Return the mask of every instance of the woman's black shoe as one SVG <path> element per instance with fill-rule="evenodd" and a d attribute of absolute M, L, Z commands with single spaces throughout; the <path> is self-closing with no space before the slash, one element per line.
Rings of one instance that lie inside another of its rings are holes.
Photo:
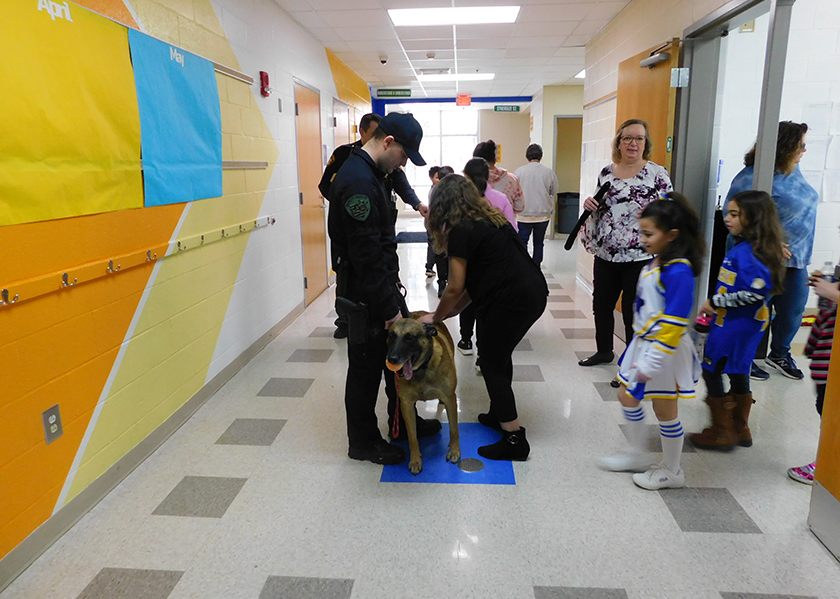
<path fill-rule="evenodd" d="M 516 431 L 502 431 L 503 438 L 493 445 L 489 445 L 478 448 L 478 454 L 487 459 L 509 461 L 526 461 L 530 452 L 530 447 L 525 435 L 525 428 L 521 427 Z"/>
<path fill-rule="evenodd" d="M 586 367 L 609 363 L 613 361 L 614 357 L 614 352 L 606 352 L 600 353 L 600 352 L 592 355 L 578 362 L 579 365 Z"/>
<path fill-rule="evenodd" d="M 376 464 L 389 465 L 399 464 L 405 460 L 405 453 L 403 449 L 397 446 L 390 444 L 381 439 L 370 446 L 356 447 L 351 446 L 348 452 L 348 456 L 352 459 L 372 462 Z"/>
<path fill-rule="evenodd" d="M 478 415 L 478 419 L 479 423 L 489 428 L 502 432 L 503 430 L 499 421 L 495 416 L 488 412 L 489 413 L 482 413 Z"/>

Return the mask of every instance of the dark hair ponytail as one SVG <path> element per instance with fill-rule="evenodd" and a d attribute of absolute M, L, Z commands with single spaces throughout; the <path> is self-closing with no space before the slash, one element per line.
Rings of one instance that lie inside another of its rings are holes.
<path fill-rule="evenodd" d="M 479 157 L 485 159 L 490 164 L 496 164 L 496 156 L 497 146 L 493 140 L 487 140 L 489 141 L 479 143 L 475 148 L 473 154 L 474 157 Z"/>
<path fill-rule="evenodd" d="M 489 176 L 489 166 L 484 158 L 473 158 L 466 163 L 463 171 L 465 176 L 472 181 L 477 188 L 480 194 L 484 197 Z"/>
<path fill-rule="evenodd" d="M 670 192 L 665 196 L 669 199 L 650 202 L 643 210 L 639 218 L 651 219 L 659 230 L 667 232 L 675 229 L 679 231 L 679 235 L 666 248 L 659 257 L 663 266 L 671 261 L 683 258 L 690 262 L 695 277 L 699 275 L 702 268 L 702 258 L 704 251 L 704 242 L 700 236 L 699 219 L 685 197 L 675 192 Z"/>

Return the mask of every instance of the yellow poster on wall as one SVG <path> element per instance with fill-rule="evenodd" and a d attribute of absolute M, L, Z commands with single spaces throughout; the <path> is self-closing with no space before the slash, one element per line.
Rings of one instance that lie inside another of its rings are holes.
<path fill-rule="evenodd" d="M 72 3 L 46 0 L 3 0 L 0 4 L 0 177 L 0 226 L 143 207 L 140 153 L 140 129 L 137 99 L 126 28 Z"/>

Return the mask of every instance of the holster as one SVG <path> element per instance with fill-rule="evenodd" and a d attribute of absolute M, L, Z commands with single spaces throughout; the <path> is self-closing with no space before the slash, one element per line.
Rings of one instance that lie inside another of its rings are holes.
<path fill-rule="evenodd" d="M 336 311 L 339 317 L 345 318 L 348 324 L 348 344 L 353 345 L 364 343 L 368 340 L 370 329 L 368 315 L 367 305 L 361 302 L 354 302 L 344 297 L 338 296 L 335 303 Z"/>

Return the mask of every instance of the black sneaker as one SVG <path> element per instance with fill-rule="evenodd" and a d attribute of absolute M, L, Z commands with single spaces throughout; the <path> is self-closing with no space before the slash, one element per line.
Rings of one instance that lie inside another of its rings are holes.
<path fill-rule="evenodd" d="M 758 366 L 754 362 L 751 364 L 750 377 L 753 380 L 760 381 L 764 381 L 769 379 L 770 374 Z"/>
<path fill-rule="evenodd" d="M 473 346 L 472 341 L 468 339 L 466 340 L 462 339 L 462 340 L 458 342 L 457 347 L 461 354 L 466 355 L 473 355 Z"/>
<path fill-rule="evenodd" d="M 337 327 L 335 331 L 334 332 L 333 337 L 336 339 L 342 339 L 347 338 L 348 334 L 348 330 L 347 327 Z"/>
<path fill-rule="evenodd" d="M 425 272 L 426 277 L 429 278 L 436 276 L 434 270 L 427 268 Z"/>
<path fill-rule="evenodd" d="M 782 358 L 777 358 L 769 356 L 765 359 L 765 363 L 775 369 L 788 378 L 796 380 L 800 380 L 804 378 L 804 374 L 797 367 L 792 357 L 789 355 Z"/>
<path fill-rule="evenodd" d="M 381 439 L 371 446 L 355 447 L 351 446 L 348 452 L 348 456 L 352 459 L 372 462 L 376 464 L 387 465 L 392 465 L 399 464 L 405 460 L 405 451 L 398 446 L 392 445 Z"/>

